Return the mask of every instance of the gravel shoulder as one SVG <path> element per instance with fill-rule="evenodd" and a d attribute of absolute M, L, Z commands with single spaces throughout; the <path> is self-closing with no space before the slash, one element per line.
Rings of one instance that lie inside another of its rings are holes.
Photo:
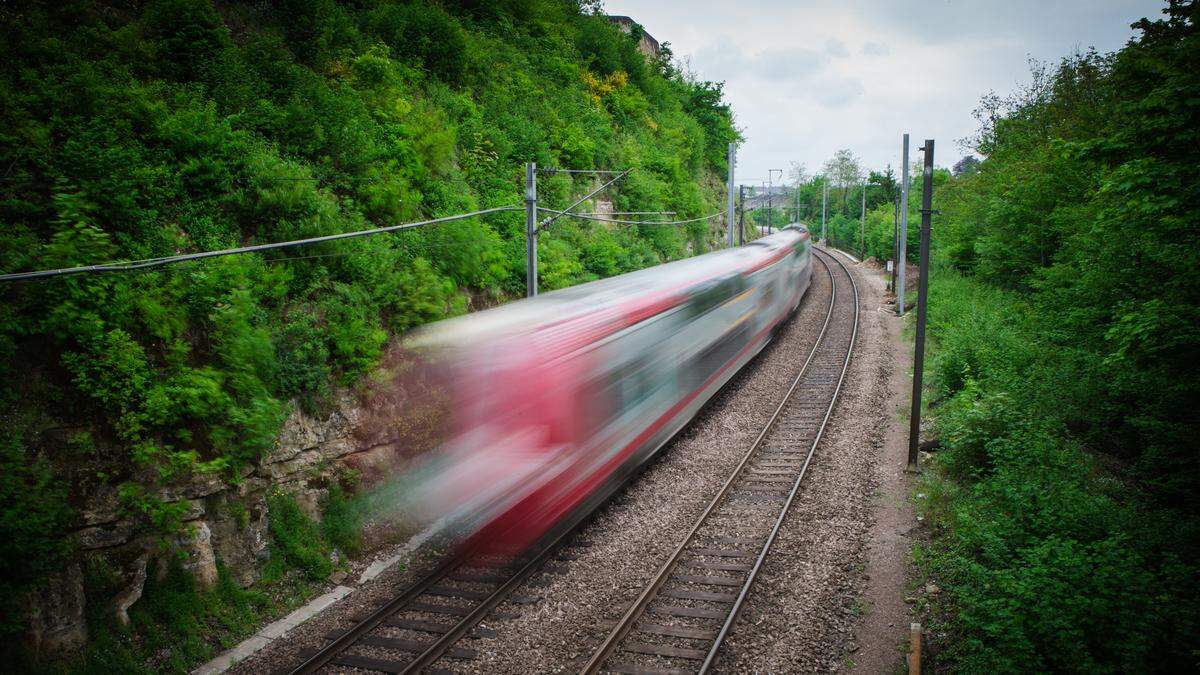
<path fill-rule="evenodd" d="M 879 412 L 887 414 L 885 439 L 875 464 L 877 486 L 872 503 L 872 521 L 868 536 L 866 571 L 861 590 L 866 609 L 855 630 L 855 641 L 862 649 L 853 655 L 853 671 L 860 673 L 884 673 L 903 672 L 903 661 L 908 645 L 908 626 L 913 619 L 911 605 L 906 604 L 912 539 L 910 534 L 917 525 L 909 496 L 913 476 L 904 470 L 907 460 L 908 409 L 911 391 L 912 345 L 902 337 L 903 319 L 885 314 L 880 323 L 882 331 L 877 340 L 891 346 L 890 375 L 886 384 L 888 399 Z M 871 273 L 882 285 L 885 274 L 875 270 Z"/>

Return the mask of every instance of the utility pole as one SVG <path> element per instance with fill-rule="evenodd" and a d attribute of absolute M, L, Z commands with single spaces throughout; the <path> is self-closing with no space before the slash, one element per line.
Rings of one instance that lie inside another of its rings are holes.
<path fill-rule="evenodd" d="M 822 204 L 821 237 L 822 244 L 824 244 L 826 240 L 826 216 L 827 208 L 828 186 L 828 178 L 823 176 L 823 195 Z"/>
<path fill-rule="evenodd" d="M 860 221 L 860 259 L 865 259 L 865 202 L 867 187 L 867 183 L 864 179 L 862 186 L 862 207 Z"/>
<path fill-rule="evenodd" d="M 902 176 L 899 232 L 897 262 L 898 267 L 896 284 L 897 302 L 897 314 L 902 317 L 905 312 L 905 274 L 906 264 L 908 199 L 909 183 L 909 134 L 905 133 L 903 137 L 902 154 Z"/>
<path fill-rule="evenodd" d="M 898 252 L 899 240 L 898 242 L 899 220 L 899 196 L 893 191 L 892 197 L 893 207 L 893 242 L 892 261 L 889 282 L 889 290 L 896 293 L 896 286 Z"/>
<path fill-rule="evenodd" d="M 932 208 L 932 183 L 934 148 L 934 140 L 927 139 L 924 146 L 923 185 L 921 216 L 918 299 L 912 401 L 910 420 L 908 457 L 908 470 L 919 473 L 919 442 L 923 367 L 926 326 L 928 284 L 929 280 L 929 255 Z"/>
<path fill-rule="evenodd" d="M 772 211 L 773 189 L 773 173 L 777 171 L 783 176 L 784 172 L 782 169 L 768 169 L 768 234 L 772 234 Z"/>
<path fill-rule="evenodd" d="M 734 183 L 736 156 L 736 144 L 731 141 L 728 145 L 728 154 L 727 158 L 728 166 L 727 189 L 727 209 L 726 216 L 728 247 L 734 247 Z"/>
<path fill-rule="evenodd" d="M 530 162 L 525 164 L 526 173 L 525 182 L 526 247 L 527 253 L 526 297 L 533 297 L 537 295 L 538 289 L 537 262 L 537 198 L 536 163 Z"/>
<path fill-rule="evenodd" d="M 738 246 L 742 245 L 744 242 L 744 213 L 745 191 L 745 185 L 739 185 L 738 218 Z"/>
<path fill-rule="evenodd" d="M 764 186 L 768 202 L 767 215 L 768 235 L 770 233 L 772 214 L 772 202 L 769 181 L 768 184 Z M 768 179 L 770 181 L 770 174 Z"/>

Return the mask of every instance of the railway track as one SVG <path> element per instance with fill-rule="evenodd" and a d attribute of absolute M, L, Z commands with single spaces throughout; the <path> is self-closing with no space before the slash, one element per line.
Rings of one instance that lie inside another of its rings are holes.
<path fill-rule="evenodd" d="M 784 398 L 751 447 L 675 551 L 613 628 L 581 671 L 585 673 L 609 672 L 641 675 L 706 672 L 712 668 L 724 639 L 730 632 L 794 500 L 831 415 L 847 371 L 858 330 L 859 293 L 850 271 L 834 256 L 824 253 L 819 256 L 831 281 L 832 291 L 824 326 L 812 350 Z"/>
<path fill-rule="evenodd" d="M 468 660 L 475 656 L 476 650 L 456 644 L 464 637 L 494 637 L 494 632 L 478 624 L 506 599 L 520 605 L 533 602 L 537 599 L 513 593 L 528 579 L 539 572 L 558 573 L 563 571 L 548 564 L 593 509 L 587 509 L 571 522 L 563 526 L 533 551 L 517 557 L 466 555 L 441 563 L 402 593 L 374 611 L 357 617 L 352 627 L 327 632 L 323 648 L 302 651 L 303 663 L 282 672 L 298 675 L 334 670 L 352 669 L 396 674 L 421 672 L 439 659 Z"/>
<path fill-rule="evenodd" d="M 327 633 L 324 647 L 302 651 L 303 663 L 281 671 L 295 675 L 348 669 L 400 674 L 422 672 L 436 663 L 473 659 L 476 650 L 459 643 L 465 637 L 492 637 L 494 632 L 478 625 L 506 600 L 520 604 L 537 600 L 514 593 L 535 574 L 561 572 L 548 563 L 595 509 L 586 508 L 533 552 L 514 558 L 469 555 L 441 563 L 405 591 L 377 609 L 356 617 L 352 626 Z M 626 614 L 628 629 L 615 628 L 605 645 L 613 645 L 587 669 L 596 672 L 627 635 L 641 636 L 649 628 L 655 636 L 693 645 L 696 639 L 714 640 L 713 653 L 731 624 L 770 543 L 763 546 L 761 559 L 751 568 L 744 560 L 750 553 L 739 548 L 750 536 L 706 538 L 700 522 L 660 574 L 661 580 L 640 599 L 642 610 Z M 823 387 L 836 380 L 834 397 L 845 368 L 833 378 L 825 372 L 832 366 L 824 352 L 837 331 L 836 312 L 847 300 L 834 282 L 822 332 L 778 411 L 704 515 L 717 518 L 733 512 L 715 508 L 725 496 L 744 496 L 755 503 L 769 504 L 783 488 L 789 473 L 800 472 L 793 482 L 797 487 L 807 463 L 795 470 L 797 454 L 783 448 L 783 438 L 763 443 L 786 407 L 810 398 L 805 386 Z M 678 600 L 679 620 L 660 623 L 638 622 L 657 596 Z M 649 642 L 624 645 L 663 652 L 644 656 L 687 661 L 698 652 L 695 648 Z M 737 600 L 720 632 L 701 625 L 717 619 L 718 610 L 709 607 Z M 701 556 L 693 561 L 702 573 L 670 575 L 673 570 L 690 569 L 683 554 Z M 620 672 L 659 672 L 652 667 L 614 665 L 603 668 Z M 786 421 L 779 426 L 801 436 L 812 430 Z M 613 484 L 591 502 L 596 507 L 621 486 Z M 730 493 L 737 477 L 749 478 L 739 494 Z M 820 429 L 832 408 L 832 399 L 824 406 Z M 739 527 L 758 527 L 764 524 L 748 518 Z M 747 578 L 740 597 L 729 594 Z M 832 282 L 835 267 L 822 258 Z M 687 547 L 698 542 L 726 548 Z M 821 433 L 817 427 L 808 458 Z M 851 297 L 857 317 L 857 288 Z M 844 279 L 852 286 L 853 282 L 843 266 Z M 669 580 L 689 587 L 677 589 Z M 796 494 L 792 487 L 786 503 Z M 856 318 L 849 340 L 857 329 Z"/>

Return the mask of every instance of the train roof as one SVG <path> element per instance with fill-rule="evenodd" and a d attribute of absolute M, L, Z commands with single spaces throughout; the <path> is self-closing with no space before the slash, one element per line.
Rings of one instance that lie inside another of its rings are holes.
<path fill-rule="evenodd" d="M 801 226 L 790 226 L 741 247 L 717 251 L 567 288 L 549 292 L 464 316 L 437 322 L 416 330 L 409 339 L 410 346 L 468 346 L 519 335 L 529 335 L 534 342 L 531 348 L 552 353 L 569 346 L 592 340 L 680 304 L 696 286 L 737 273 L 750 273 L 766 266 L 783 256 L 798 239 L 807 239 L 809 233 Z"/>

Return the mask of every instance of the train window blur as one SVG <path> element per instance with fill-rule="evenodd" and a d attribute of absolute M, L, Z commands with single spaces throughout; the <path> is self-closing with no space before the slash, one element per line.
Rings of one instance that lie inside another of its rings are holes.
<path fill-rule="evenodd" d="M 739 275 L 719 280 L 696 291 L 689 302 L 689 314 L 693 317 L 697 317 L 726 302 L 743 289 L 744 281 Z"/>

